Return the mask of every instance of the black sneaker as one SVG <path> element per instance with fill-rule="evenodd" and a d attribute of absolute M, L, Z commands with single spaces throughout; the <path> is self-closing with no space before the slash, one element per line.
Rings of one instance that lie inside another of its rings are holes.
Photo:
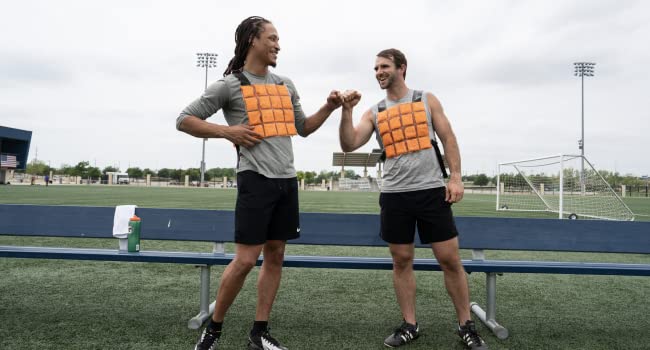
<path fill-rule="evenodd" d="M 249 336 L 248 350 L 288 350 L 285 346 L 280 345 L 279 341 L 272 337 L 270 333 L 270 328 L 265 331 L 259 336 Z"/>
<path fill-rule="evenodd" d="M 488 346 L 484 341 L 479 335 L 476 330 L 475 323 L 469 319 L 463 326 L 459 326 L 457 332 L 463 343 L 467 349 L 488 350 Z"/>
<path fill-rule="evenodd" d="M 220 337 L 221 333 L 220 331 L 216 332 L 209 332 L 207 326 L 203 331 L 200 337 L 195 346 L 194 350 L 213 350 L 217 349 L 218 342 Z"/>
<path fill-rule="evenodd" d="M 384 345 L 388 347 L 398 347 L 407 344 L 411 342 L 419 337 L 419 327 L 417 323 L 415 325 L 409 324 L 405 321 L 403 321 L 399 328 L 395 329 L 394 333 L 387 337 L 384 341 Z"/>

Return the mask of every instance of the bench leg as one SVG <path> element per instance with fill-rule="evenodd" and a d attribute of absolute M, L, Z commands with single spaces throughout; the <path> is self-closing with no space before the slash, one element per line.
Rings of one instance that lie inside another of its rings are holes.
<path fill-rule="evenodd" d="M 485 311 L 475 302 L 470 303 L 471 311 L 500 339 L 506 339 L 508 336 L 508 330 L 496 322 L 496 273 L 486 273 L 486 283 L 487 305 L 487 311 Z"/>
<path fill-rule="evenodd" d="M 200 268 L 200 309 L 199 313 L 188 321 L 188 328 L 193 329 L 199 329 L 201 326 L 210 316 L 214 309 L 214 303 L 209 306 L 210 296 L 210 265 L 201 265 Z"/>

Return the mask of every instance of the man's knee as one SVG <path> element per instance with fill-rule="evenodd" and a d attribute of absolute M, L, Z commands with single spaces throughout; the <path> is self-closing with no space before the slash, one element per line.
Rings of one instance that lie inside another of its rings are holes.
<path fill-rule="evenodd" d="M 236 256 L 232 262 L 232 266 L 235 273 L 240 274 L 248 274 L 256 265 L 257 261 L 257 257 L 247 256 Z"/>
<path fill-rule="evenodd" d="M 272 265 L 277 266 L 281 266 L 283 262 L 284 258 L 285 250 L 285 242 L 268 241 L 264 248 L 264 261 Z"/>
<path fill-rule="evenodd" d="M 413 254 L 406 252 L 392 252 L 393 264 L 394 270 L 401 271 L 405 270 L 412 269 L 413 261 Z"/>
<path fill-rule="evenodd" d="M 446 254 L 437 258 L 438 261 L 443 272 L 447 272 L 456 273 L 464 272 L 464 270 L 460 257 L 456 252 L 451 254 Z"/>

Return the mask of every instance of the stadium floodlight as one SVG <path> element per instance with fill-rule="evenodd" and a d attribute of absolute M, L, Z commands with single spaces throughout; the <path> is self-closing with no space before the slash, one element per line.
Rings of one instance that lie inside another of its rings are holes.
<path fill-rule="evenodd" d="M 217 65 L 217 58 L 218 54 L 214 53 L 196 53 L 197 57 L 197 67 L 205 68 L 205 80 L 204 91 L 207 90 L 208 74 L 209 68 L 215 68 Z M 202 148 L 202 158 L 200 168 L 200 187 L 204 187 L 205 169 L 205 143 L 208 139 L 204 138 Z"/>
<path fill-rule="evenodd" d="M 581 77 L 581 106 L 582 104 L 581 113 L 581 138 L 578 143 L 581 154 L 583 160 L 581 168 L 581 173 L 584 177 L 584 158 L 585 154 L 584 149 L 584 88 L 584 76 L 590 77 L 594 77 L 594 70 L 596 63 L 590 62 L 574 62 L 574 76 L 578 76 Z M 584 188 L 584 178 L 582 182 Z"/>
<path fill-rule="evenodd" d="M 197 57 L 197 67 L 205 68 L 205 85 L 204 89 L 207 89 L 207 85 L 208 71 L 209 68 L 215 68 L 217 65 L 217 58 L 218 54 L 214 53 L 196 53 Z"/>

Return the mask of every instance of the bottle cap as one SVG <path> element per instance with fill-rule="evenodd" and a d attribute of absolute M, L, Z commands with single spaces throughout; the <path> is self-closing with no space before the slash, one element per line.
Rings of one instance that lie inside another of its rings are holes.
<path fill-rule="evenodd" d="M 141 221 L 141 220 L 138 216 L 134 215 L 130 218 L 130 221 Z"/>

